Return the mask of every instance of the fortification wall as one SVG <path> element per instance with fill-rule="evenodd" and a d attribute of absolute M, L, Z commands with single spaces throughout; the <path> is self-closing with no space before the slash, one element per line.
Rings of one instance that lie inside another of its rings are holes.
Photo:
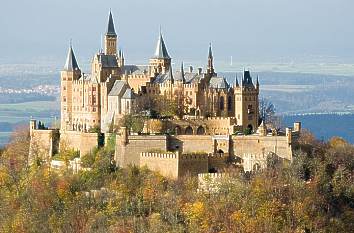
<path fill-rule="evenodd" d="M 220 134 L 224 135 L 228 134 L 229 135 L 233 133 L 234 133 L 234 124 L 235 126 L 237 122 L 236 118 L 232 117 L 209 117 L 211 118 L 207 118 L 207 120 L 205 122 L 207 126 L 209 134 L 216 135 Z"/>
<path fill-rule="evenodd" d="M 133 135 L 127 136 L 127 140 L 124 139 L 124 136 L 121 135 L 116 137 L 116 144 L 115 159 L 118 165 L 124 167 L 128 166 L 130 164 L 139 166 L 140 162 L 140 153 L 145 152 L 153 151 L 154 150 L 167 151 L 167 136 L 163 135 Z"/>
<path fill-rule="evenodd" d="M 31 129 L 30 132 L 30 149 L 29 153 L 30 157 L 30 161 L 34 157 L 41 156 L 41 158 L 45 160 L 49 160 L 54 154 L 58 152 L 59 142 L 59 130 L 55 129 L 42 129 L 44 130 L 36 129 Z"/>
<path fill-rule="evenodd" d="M 209 169 L 214 169 L 219 172 L 220 171 L 224 170 L 227 166 L 227 163 L 229 159 L 229 155 L 228 153 L 224 154 L 219 154 L 215 153 L 217 154 L 209 154 L 208 159 L 208 165 Z"/>
<path fill-rule="evenodd" d="M 89 133 L 77 131 L 60 131 L 60 147 L 61 149 L 65 147 L 71 148 L 80 151 L 80 156 L 82 156 L 88 153 L 98 146 L 98 137 L 99 137 L 98 133 Z"/>
<path fill-rule="evenodd" d="M 208 172 L 208 155 L 206 154 L 186 154 L 184 155 L 180 155 L 178 166 L 178 177 L 182 177 L 188 174 L 193 176 L 197 176 L 200 173 L 204 173 Z"/>
<path fill-rule="evenodd" d="M 179 152 L 173 153 L 146 153 L 142 152 L 144 153 L 140 153 L 140 167 L 145 166 L 151 170 L 158 171 L 161 175 L 175 179 L 188 175 L 196 176 L 200 173 L 208 172 L 208 154 L 180 154 Z"/>
<path fill-rule="evenodd" d="M 287 136 L 268 136 L 250 135 L 248 136 L 232 136 L 232 146 L 233 152 L 232 150 L 233 155 L 237 156 L 242 158 L 244 154 L 264 155 L 268 155 L 270 152 L 275 154 L 284 159 L 292 161 L 292 149 L 291 144 Z"/>
<path fill-rule="evenodd" d="M 179 171 L 178 164 L 178 155 L 173 153 L 140 153 L 140 167 L 144 167 L 145 166 L 151 170 L 159 172 L 161 175 L 174 179 L 178 178 L 178 169 Z"/>
<path fill-rule="evenodd" d="M 187 154 L 193 152 L 198 152 L 213 153 L 213 147 L 212 136 L 208 135 L 180 135 L 172 137 L 171 137 L 169 141 L 169 149 L 172 150 L 178 150 L 182 152 Z"/>

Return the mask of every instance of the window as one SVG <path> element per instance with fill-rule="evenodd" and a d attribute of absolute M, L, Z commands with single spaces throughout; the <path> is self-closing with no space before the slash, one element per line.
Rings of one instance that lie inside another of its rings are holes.
<path fill-rule="evenodd" d="M 63 99 L 63 102 L 66 102 L 66 97 L 64 95 Z"/>
<path fill-rule="evenodd" d="M 222 97 L 224 96 L 220 97 L 219 107 L 222 112 L 224 109 L 224 97 Z"/>
<path fill-rule="evenodd" d="M 63 88 L 64 92 L 66 90 L 66 86 L 64 86 Z"/>
<path fill-rule="evenodd" d="M 227 104 L 228 106 L 228 111 L 232 111 L 232 96 L 230 96 L 229 95 Z"/>

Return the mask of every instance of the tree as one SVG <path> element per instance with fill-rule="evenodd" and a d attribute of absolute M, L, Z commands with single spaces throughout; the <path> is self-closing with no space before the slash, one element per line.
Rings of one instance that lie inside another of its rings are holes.
<path fill-rule="evenodd" d="M 132 130 L 133 132 L 140 133 L 143 131 L 144 125 L 145 120 L 143 116 L 139 115 L 135 115 L 129 114 L 128 115 L 124 115 L 122 119 L 120 119 L 118 126 L 121 127 L 125 127 L 129 130 Z"/>
<path fill-rule="evenodd" d="M 265 98 L 261 98 L 260 102 L 259 103 L 259 115 L 260 117 L 259 122 L 260 124 L 262 120 L 267 126 L 269 126 L 277 130 L 281 129 L 283 127 L 281 117 L 277 115 L 276 114 L 276 109 L 272 102 Z"/>

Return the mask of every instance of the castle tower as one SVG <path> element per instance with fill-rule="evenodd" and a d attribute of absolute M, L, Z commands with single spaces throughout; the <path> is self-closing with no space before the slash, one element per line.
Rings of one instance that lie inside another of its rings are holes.
<path fill-rule="evenodd" d="M 107 31 L 105 35 L 105 54 L 108 55 L 116 55 L 117 51 L 117 35 L 115 31 L 114 23 L 113 18 L 111 11 L 110 11 L 109 15 Z"/>
<path fill-rule="evenodd" d="M 208 59 L 207 74 L 213 75 L 214 73 L 213 58 L 212 45 L 210 42 L 209 46 L 208 55 Z"/>
<path fill-rule="evenodd" d="M 235 116 L 237 119 L 237 124 L 243 126 L 243 129 L 249 128 L 252 131 L 256 131 L 258 127 L 259 109 L 259 98 L 258 100 L 259 92 L 259 85 L 258 80 L 256 86 L 253 83 L 252 78 L 249 71 L 245 71 L 242 79 L 241 85 L 235 85 L 234 89 L 235 109 Z"/>
<path fill-rule="evenodd" d="M 153 76 L 157 73 L 166 73 L 170 69 L 171 63 L 171 58 L 168 53 L 163 37 L 161 30 L 160 31 L 159 36 L 154 56 L 150 59 L 150 72 L 151 76 Z"/>
<path fill-rule="evenodd" d="M 72 119 L 72 91 L 73 81 L 78 80 L 81 76 L 81 71 L 78 65 L 72 46 L 70 45 L 67 56 L 66 62 L 64 67 L 61 73 L 61 130 L 71 129 Z"/>

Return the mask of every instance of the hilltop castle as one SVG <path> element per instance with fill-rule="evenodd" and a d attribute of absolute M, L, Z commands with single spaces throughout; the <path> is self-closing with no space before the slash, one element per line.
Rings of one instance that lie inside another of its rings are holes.
<path fill-rule="evenodd" d="M 113 18 L 110 11 L 104 41 L 104 49 L 93 56 L 90 74 L 82 73 L 71 45 L 69 49 L 64 67 L 61 73 L 61 123 L 60 129 L 39 130 L 34 120 L 31 121 L 31 149 L 37 143 L 50 156 L 56 153 L 64 143 L 68 146 L 79 150 L 82 156 L 91 151 L 94 147 L 102 145 L 112 134 L 112 126 L 117 126 L 125 115 L 140 114 L 144 100 L 157 97 L 175 103 L 182 111 L 182 115 L 164 119 L 153 119 L 147 118 L 144 124 L 144 135 L 121 126 L 116 139 L 115 161 L 121 166 L 132 164 L 149 167 L 166 175 L 178 177 L 187 172 L 196 174 L 221 169 L 230 161 L 246 159 L 250 165 L 248 170 L 253 170 L 255 164 L 260 167 L 264 166 L 266 156 L 271 153 L 291 161 L 293 140 L 300 131 L 300 123 L 296 124 L 294 130 L 287 129 L 283 136 L 275 132 L 269 134 L 266 125 L 260 124 L 259 113 L 259 80 L 253 80 L 249 71 L 245 71 L 240 81 L 236 78 L 234 84 L 230 85 L 225 78 L 217 75 L 214 68 L 214 58 L 211 43 L 209 47 L 205 71 L 201 67 L 195 70 L 191 66 L 186 71 L 182 63 L 179 69 L 173 70 L 172 61 L 161 31 L 158 38 L 155 52 L 146 65 L 126 65 L 124 52 L 119 49 L 119 37 L 116 32 Z M 159 121 L 163 126 L 159 132 L 153 132 L 148 126 Z M 240 133 L 246 131 L 252 134 L 247 136 Z"/>

